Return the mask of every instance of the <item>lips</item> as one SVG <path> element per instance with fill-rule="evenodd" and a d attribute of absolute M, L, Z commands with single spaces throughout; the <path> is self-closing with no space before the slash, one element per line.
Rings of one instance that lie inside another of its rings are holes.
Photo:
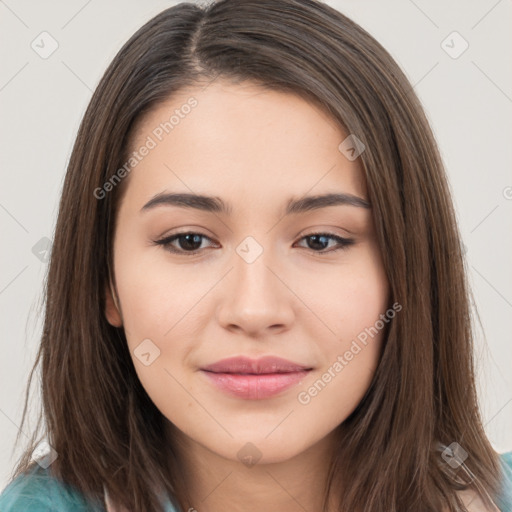
<path fill-rule="evenodd" d="M 279 394 L 301 382 L 312 368 L 280 358 L 272 356 L 267 356 L 256 360 L 244 357 L 237 357 L 225 359 L 204 367 L 200 370 L 216 388 L 223 392 L 235 397 L 251 400 L 259 400 L 269 398 Z"/>
<path fill-rule="evenodd" d="M 270 356 L 266 356 L 256 360 L 244 357 L 235 357 L 222 360 L 202 368 L 205 371 L 216 373 L 251 374 L 263 374 L 288 373 L 302 371 L 311 369 L 310 367 L 304 366 L 278 357 Z"/>

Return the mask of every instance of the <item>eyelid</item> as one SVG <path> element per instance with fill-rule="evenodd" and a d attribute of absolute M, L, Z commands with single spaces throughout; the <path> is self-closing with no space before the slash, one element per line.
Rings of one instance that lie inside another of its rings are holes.
<path fill-rule="evenodd" d="M 305 247 L 301 247 L 314 254 L 321 256 L 336 252 L 340 250 L 345 250 L 356 243 L 355 238 L 349 238 L 338 235 L 327 230 L 320 230 L 306 232 L 299 235 L 297 242 L 315 236 L 323 236 L 335 241 L 338 245 L 331 249 L 318 251 Z M 154 241 L 154 245 L 161 245 L 164 249 L 173 254 L 181 255 L 191 257 L 199 254 L 205 250 L 203 249 L 197 249 L 193 251 L 187 251 L 173 247 L 171 250 L 171 243 L 178 239 L 180 236 L 189 235 L 198 235 L 203 238 L 213 241 L 211 237 L 205 234 L 200 231 L 188 229 L 184 229 L 161 238 Z"/>
<path fill-rule="evenodd" d="M 163 248 L 169 252 L 180 255 L 189 256 L 197 255 L 197 254 L 205 249 L 200 249 L 193 251 L 186 251 L 173 248 L 174 249 L 169 249 L 171 243 L 178 239 L 180 236 L 191 235 L 198 235 L 205 239 L 212 241 L 211 237 L 205 234 L 200 231 L 195 230 L 185 229 L 186 230 L 174 232 L 159 239 L 153 241 L 154 244 L 163 246 Z"/>

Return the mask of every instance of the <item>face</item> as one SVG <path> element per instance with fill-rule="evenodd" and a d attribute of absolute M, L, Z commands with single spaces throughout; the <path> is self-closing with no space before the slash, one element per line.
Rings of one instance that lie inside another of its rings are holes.
<path fill-rule="evenodd" d="M 236 461 L 248 456 L 263 462 L 285 461 L 323 440 L 352 413 L 368 389 L 378 363 L 386 326 L 390 322 L 388 286 L 369 208 L 361 162 L 338 148 L 347 135 L 321 109 L 290 93 L 271 92 L 254 85 L 217 81 L 205 88 L 185 89 L 149 114 L 138 125 L 131 149 L 138 152 L 126 177 L 126 189 L 118 211 L 114 243 L 115 296 L 107 289 L 106 316 L 111 324 L 124 327 L 130 352 L 139 379 L 155 405 L 189 442 L 196 443 L 225 458 Z M 328 194 L 340 195 L 328 203 L 317 198 Z M 200 199 L 171 194 L 191 194 L 216 198 Z"/>

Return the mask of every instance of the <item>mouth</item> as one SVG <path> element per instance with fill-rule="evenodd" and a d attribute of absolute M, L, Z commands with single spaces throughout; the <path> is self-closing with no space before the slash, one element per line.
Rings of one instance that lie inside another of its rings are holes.
<path fill-rule="evenodd" d="M 267 356 L 256 360 L 244 357 L 237 357 L 222 360 L 202 368 L 201 371 L 216 388 L 225 393 L 242 399 L 255 400 L 266 399 L 281 393 L 302 381 L 313 368 L 273 356 Z"/>

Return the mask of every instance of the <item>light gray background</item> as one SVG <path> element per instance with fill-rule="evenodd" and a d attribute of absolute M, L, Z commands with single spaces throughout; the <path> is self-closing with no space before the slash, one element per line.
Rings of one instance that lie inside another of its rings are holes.
<path fill-rule="evenodd" d="M 386 47 L 405 71 L 423 103 L 439 144 L 452 186 L 462 234 L 466 245 L 470 278 L 485 334 L 478 332 L 477 369 L 485 428 L 494 447 L 501 452 L 512 450 L 512 339 L 509 327 L 512 310 L 512 116 L 512 6 L 510 0 L 449 1 L 405 0 L 382 1 L 376 0 L 332 0 L 327 2 L 358 22 Z M 1 115 L 0 188 L 1 257 L 0 294 L 1 327 L 0 388 L 0 489 L 6 482 L 18 453 L 11 450 L 21 417 L 23 392 L 43 324 L 36 310 L 42 296 L 42 282 L 47 266 L 31 250 L 42 237 L 52 238 L 61 185 L 77 128 L 93 90 L 110 61 L 124 43 L 145 21 L 177 2 L 122 0 L 60 0 L 36 2 L 23 0 L 0 0 L 0 103 Z M 31 43 L 43 45 L 38 37 L 45 30 L 59 43 L 56 51 L 45 60 L 31 48 Z M 449 35 L 456 30 L 470 47 L 455 59 L 444 50 L 454 53 L 460 51 L 462 40 Z"/>

